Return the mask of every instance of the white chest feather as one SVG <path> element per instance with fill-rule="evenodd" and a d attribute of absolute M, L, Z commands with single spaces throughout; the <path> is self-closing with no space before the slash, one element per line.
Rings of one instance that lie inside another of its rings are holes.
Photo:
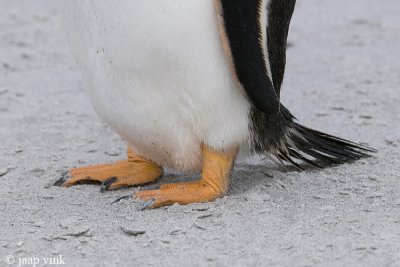
<path fill-rule="evenodd" d="M 86 89 L 96 110 L 133 148 L 136 152 L 160 164 L 174 167 L 185 171 L 198 170 L 201 165 L 200 145 L 205 144 L 216 149 L 222 150 L 244 143 L 249 137 L 248 120 L 249 104 L 243 95 L 230 70 L 224 54 L 218 29 L 217 16 L 213 0 L 117 0 L 65 0 L 65 23 L 73 51 L 81 68 L 86 84 Z"/>

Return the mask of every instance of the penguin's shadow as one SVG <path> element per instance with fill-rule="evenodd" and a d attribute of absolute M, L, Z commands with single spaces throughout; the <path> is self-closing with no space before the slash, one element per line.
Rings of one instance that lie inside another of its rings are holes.
<path fill-rule="evenodd" d="M 293 173 L 297 173 L 300 171 L 296 168 L 291 166 L 285 166 L 279 165 L 272 163 L 268 163 L 264 164 L 251 165 L 247 164 L 238 164 L 234 170 L 232 174 L 229 195 L 240 195 L 247 191 L 251 191 L 258 190 L 262 189 L 264 191 L 275 190 L 273 184 L 276 184 L 283 179 L 289 174 Z M 302 166 L 303 168 L 307 169 L 307 166 Z"/>
<path fill-rule="evenodd" d="M 273 191 L 288 185 L 283 181 L 292 179 L 296 177 L 296 174 L 320 171 L 327 167 L 332 167 L 335 165 L 324 165 L 323 162 L 317 161 L 314 162 L 318 167 L 305 163 L 299 163 L 298 166 L 302 169 L 300 169 L 293 165 L 283 165 L 269 161 L 265 161 L 265 163 L 251 164 L 238 164 L 233 171 L 230 188 L 229 195 L 239 195 L 247 191 L 261 190 L 262 191 Z"/>

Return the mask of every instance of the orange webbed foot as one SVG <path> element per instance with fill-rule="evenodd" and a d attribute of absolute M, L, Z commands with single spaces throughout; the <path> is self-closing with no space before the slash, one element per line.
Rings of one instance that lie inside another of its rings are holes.
<path fill-rule="evenodd" d="M 91 182 L 97 182 L 101 183 L 101 187 L 100 191 L 103 192 L 106 190 L 114 190 L 122 187 L 142 185 L 155 181 L 162 176 L 163 172 L 162 168 L 154 163 L 144 159 L 136 155 L 130 150 L 128 150 L 128 159 L 111 164 L 106 164 L 75 168 L 63 174 L 61 178 L 53 184 L 56 186 L 69 187 L 80 183 Z"/>
<path fill-rule="evenodd" d="M 208 202 L 225 195 L 228 188 L 230 173 L 237 153 L 236 149 L 223 153 L 216 152 L 204 147 L 203 148 L 203 164 L 202 177 L 197 181 L 162 185 L 159 190 L 140 191 L 134 194 L 133 198 L 144 201 L 143 209 L 150 208 L 154 208 L 171 205 L 177 203 L 183 205 L 193 203 Z"/>

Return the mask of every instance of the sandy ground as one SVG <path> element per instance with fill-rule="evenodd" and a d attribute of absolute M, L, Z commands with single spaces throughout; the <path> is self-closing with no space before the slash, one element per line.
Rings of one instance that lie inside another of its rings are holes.
<path fill-rule="evenodd" d="M 292 28 L 283 101 L 304 124 L 379 148 L 376 157 L 320 171 L 312 170 L 300 173 L 282 168 L 270 162 L 250 161 L 236 164 L 229 196 L 211 203 L 171 207 L 140 212 L 132 200 L 110 205 L 116 198 L 131 193 L 134 188 L 100 194 L 98 185 L 85 185 L 64 189 L 50 186 L 68 167 L 114 161 L 124 157 L 125 144 L 97 117 L 81 88 L 81 79 L 69 51 L 60 25 L 58 0 L 0 0 L 0 266 L 13 266 L 39 259 L 39 266 L 45 266 L 44 258 L 62 257 L 66 266 L 341 266 L 400 266 L 400 185 L 399 181 L 400 111 L 399 89 L 400 85 L 400 5 L 397 0 L 378 1 L 374 0 L 307 0 L 299 1 Z M 161 182 L 195 178 L 168 174 Z M 120 227 L 143 233 L 136 236 L 127 235 Z"/>

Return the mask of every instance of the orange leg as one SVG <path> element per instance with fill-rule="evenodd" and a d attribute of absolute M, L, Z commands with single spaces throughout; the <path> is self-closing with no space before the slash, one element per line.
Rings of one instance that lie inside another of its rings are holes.
<path fill-rule="evenodd" d="M 106 164 L 84 167 L 76 168 L 72 169 L 53 185 L 59 186 L 68 187 L 84 182 L 95 181 L 102 183 L 101 192 L 108 190 L 112 190 L 123 187 L 128 186 L 143 185 L 154 181 L 161 177 L 163 173 L 162 168 L 159 166 L 134 154 L 132 150 L 128 149 L 128 159 L 111 164 Z"/>
<path fill-rule="evenodd" d="M 155 208 L 163 206 L 171 205 L 175 203 L 186 204 L 211 201 L 226 194 L 228 187 L 230 174 L 237 154 L 237 149 L 234 149 L 225 153 L 219 153 L 202 146 L 203 158 L 203 163 L 202 176 L 199 180 L 192 182 L 169 184 L 162 185 L 159 190 L 141 191 L 137 192 L 133 197 L 147 202 L 149 206 L 144 208 Z"/>

